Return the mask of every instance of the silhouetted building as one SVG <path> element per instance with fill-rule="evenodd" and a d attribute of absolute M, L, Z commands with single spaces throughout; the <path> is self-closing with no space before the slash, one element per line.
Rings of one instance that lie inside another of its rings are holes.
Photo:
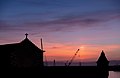
<path fill-rule="evenodd" d="M 38 67 L 43 66 L 43 53 L 44 51 L 40 49 L 30 41 L 27 37 L 28 34 L 24 34 L 26 35 L 26 38 L 19 43 L 10 44 L 0 45 L 0 51 L 2 55 L 3 59 L 2 64 L 3 65 L 7 67 L 26 67 L 24 68 L 29 67 Z"/>
<path fill-rule="evenodd" d="M 109 74 L 109 62 L 106 57 L 104 51 L 103 53 L 103 49 L 101 53 L 101 54 L 97 61 L 98 74 L 99 73 L 100 74 L 99 77 L 102 78 L 108 78 Z"/>
<path fill-rule="evenodd" d="M 108 67 L 109 66 L 109 62 L 106 57 L 104 51 L 103 53 L 103 49 L 101 53 L 101 54 L 98 60 L 97 61 L 97 66 L 100 67 Z"/>

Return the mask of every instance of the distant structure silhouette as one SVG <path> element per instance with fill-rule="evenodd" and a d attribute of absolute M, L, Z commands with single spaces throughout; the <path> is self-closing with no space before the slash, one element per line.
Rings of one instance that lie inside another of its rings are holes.
<path fill-rule="evenodd" d="M 25 36 L 26 35 L 25 39 L 20 42 L 21 43 L 16 43 L 10 44 L 0 45 L 0 49 L 2 52 L 4 57 L 3 58 L 4 60 L 3 65 L 7 65 L 7 67 L 23 67 L 21 68 L 28 67 L 38 67 L 43 66 L 43 53 L 44 51 L 40 49 L 35 45 L 28 39 L 28 35 L 26 32 Z"/>
<path fill-rule="evenodd" d="M 102 74 L 99 76 L 102 78 L 108 78 L 109 74 L 109 62 L 106 57 L 104 51 L 102 50 L 101 54 L 97 61 L 97 62 L 98 73 Z"/>
<path fill-rule="evenodd" d="M 56 62 L 54 58 L 53 65 L 54 66 L 56 66 Z"/>
<path fill-rule="evenodd" d="M 97 66 L 100 67 L 108 67 L 109 63 L 109 62 L 106 57 L 104 51 L 102 50 L 101 54 L 98 60 L 97 61 Z"/>

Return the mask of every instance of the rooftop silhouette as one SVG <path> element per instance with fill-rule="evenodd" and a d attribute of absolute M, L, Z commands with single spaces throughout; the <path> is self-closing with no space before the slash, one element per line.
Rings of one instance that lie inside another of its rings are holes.
<path fill-rule="evenodd" d="M 26 32 L 25 36 L 26 35 L 25 39 L 18 43 L 9 44 L 1 45 L 0 46 L 1 51 L 3 54 L 5 59 L 6 59 L 5 63 L 9 68 L 9 66 L 18 67 L 34 67 L 43 66 L 43 53 L 44 51 L 40 49 L 28 39 L 28 35 Z"/>

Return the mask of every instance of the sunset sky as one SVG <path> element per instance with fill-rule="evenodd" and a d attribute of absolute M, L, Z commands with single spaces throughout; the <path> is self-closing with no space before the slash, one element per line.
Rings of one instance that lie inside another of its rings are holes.
<path fill-rule="evenodd" d="M 28 38 L 40 48 L 40 38 L 43 38 L 44 50 L 46 51 L 44 54 L 49 62 L 55 59 L 57 61 L 66 61 L 70 59 L 75 53 L 79 48 L 80 50 L 74 60 L 78 62 L 81 58 L 81 61 L 95 61 L 97 60 L 99 56 L 101 51 L 104 50 L 109 61 L 110 60 L 120 60 L 120 0 L 0 0 L 0 45 L 5 44 L 9 44 L 18 42 L 22 41 L 25 37 L 25 33 L 29 34 Z"/>

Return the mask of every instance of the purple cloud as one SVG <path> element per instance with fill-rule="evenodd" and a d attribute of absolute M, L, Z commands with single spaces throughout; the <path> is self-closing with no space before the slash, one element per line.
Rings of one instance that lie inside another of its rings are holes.
<path fill-rule="evenodd" d="M 120 15 L 118 11 L 118 13 L 116 12 L 107 12 L 101 13 L 103 12 L 99 13 L 98 12 L 96 13 L 95 13 L 87 15 L 81 15 L 73 17 L 74 16 L 68 16 L 70 17 L 66 16 L 65 18 L 65 15 L 62 19 L 62 17 L 60 18 L 54 19 L 56 20 L 41 22 L 34 22 L 30 21 L 29 23 L 29 21 L 24 23 L 25 26 L 29 26 L 32 28 L 38 27 L 36 28 L 40 29 L 45 29 L 51 31 L 63 31 L 61 32 L 66 31 L 70 31 L 74 29 L 75 28 L 85 29 L 86 28 L 95 28 L 101 26 L 98 24 L 102 24 L 108 22 L 112 20 L 120 20 Z"/>

